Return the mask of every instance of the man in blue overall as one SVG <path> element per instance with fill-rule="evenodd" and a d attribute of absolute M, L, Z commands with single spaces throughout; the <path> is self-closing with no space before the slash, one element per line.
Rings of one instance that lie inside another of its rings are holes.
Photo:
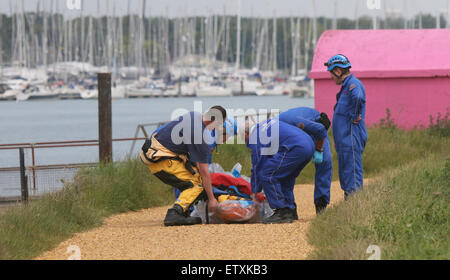
<path fill-rule="evenodd" d="M 295 208 L 295 199 L 293 191 L 296 178 L 312 158 L 315 148 L 314 142 L 308 134 L 300 129 L 294 128 L 289 124 L 283 122 L 276 118 L 267 120 L 255 125 L 250 129 L 246 124 L 245 133 L 246 146 L 251 149 L 252 155 L 251 185 L 253 193 L 257 193 L 263 190 L 270 206 L 274 211 L 273 215 L 263 220 L 264 223 L 289 223 L 295 220 L 296 211 Z"/>
<path fill-rule="evenodd" d="M 230 137 L 237 135 L 237 123 L 234 118 L 229 118 L 227 117 L 223 124 L 223 128 L 216 129 L 211 131 L 211 137 L 210 142 L 208 146 L 210 152 L 208 158 L 208 163 L 211 164 L 212 162 L 212 154 L 219 144 L 225 143 Z"/>
<path fill-rule="evenodd" d="M 334 113 L 332 123 L 335 146 L 338 158 L 339 172 L 339 176 L 341 187 L 344 191 L 345 199 L 349 195 L 362 188 L 363 184 L 363 175 L 362 156 L 368 136 L 365 124 L 365 108 L 366 100 L 365 89 L 363 85 L 350 71 L 351 65 L 349 59 L 343 55 L 339 54 L 332 57 L 325 65 L 330 73 L 331 77 L 336 84 L 342 86 L 336 97 L 337 103 L 334 108 Z"/>
<path fill-rule="evenodd" d="M 313 140 L 316 145 L 316 149 L 313 156 L 313 161 L 315 165 L 315 178 L 314 201 L 317 214 L 321 213 L 326 208 L 330 201 L 330 191 L 332 176 L 332 159 L 329 140 L 327 131 L 331 124 L 326 113 L 321 113 L 313 108 L 305 107 L 296 107 L 288 110 L 279 114 L 279 119 L 284 122 L 303 129 Z"/>

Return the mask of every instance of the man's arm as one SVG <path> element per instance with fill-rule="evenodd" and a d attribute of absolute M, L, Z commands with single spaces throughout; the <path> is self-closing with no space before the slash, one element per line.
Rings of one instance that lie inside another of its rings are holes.
<path fill-rule="evenodd" d="M 298 118 L 297 121 L 297 127 L 303 130 L 311 136 L 313 136 L 317 139 L 322 140 L 326 138 L 328 134 L 326 129 L 324 125 L 320 123 L 302 118 Z"/>
<path fill-rule="evenodd" d="M 323 161 L 323 149 L 324 141 L 327 135 L 327 131 L 325 127 L 322 123 L 311 121 L 305 119 L 301 119 L 297 126 L 298 127 L 306 132 L 311 136 L 315 136 L 313 137 L 320 140 L 315 141 L 315 151 L 313 157 L 313 162 L 316 164 L 321 164 Z"/>
<path fill-rule="evenodd" d="M 211 211 L 215 211 L 218 203 L 213 193 L 210 174 L 208 168 L 208 164 L 206 163 L 197 163 L 197 167 L 202 178 L 203 186 L 207 194 L 208 198 L 208 204 Z"/>
<path fill-rule="evenodd" d="M 258 186 L 256 173 L 257 169 L 258 159 L 258 155 L 256 150 L 252 150 L 251 157 L 252 162 L 251 177 L 251 187 L 252 193 L 256 193 L 261 192 L 261 190 L 259 186 Z"/>
<path fill-rule="evenodd" d="M 365 99 L 363 91 L 359 85 L 355 85 L 353 83 L 350 87 L 351 97 L 352 103 L 354 107 L 353 108 L 352 112 L 350 112 L 350 114 L 351 120 L 353 124 L 358 124 L 359 122 L 362 118 L 361 114 L 362 108 L 365 103 Z"/>
<path fill-rule="evenodd" d="M 316 151 L 323 152 L 324 139 L 323 139 L 321 140 L 320 140 L 315 143 L 315 147 Z"/>

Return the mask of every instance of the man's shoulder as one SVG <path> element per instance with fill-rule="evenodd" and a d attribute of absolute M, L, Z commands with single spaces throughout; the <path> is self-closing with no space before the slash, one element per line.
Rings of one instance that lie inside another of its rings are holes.
<path fill-rule="evenodd" d="M 362 82 L 357 78 L 353 75 L 350 80 L 348 84 L 348 87 L 351 93 L 352 92 L 355 90 L 364 90 L 364 86 Z"/>

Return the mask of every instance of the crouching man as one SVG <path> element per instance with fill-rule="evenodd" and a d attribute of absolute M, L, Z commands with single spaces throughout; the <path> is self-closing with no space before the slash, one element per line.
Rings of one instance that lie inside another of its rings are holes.
<path fill-rule="evenodd" d="M 296 179 L 300 173 L 312 158 L 315 149 L 315 145 L 311 137 L 302 130 L 291 125 L 275 119 L 270 119 L 255 125 L 251 129 L 246 126 L 245 133 L 245 138 L 247 146 L 251 149 L 252 155 L 252 160 L 251 183 L 253 193 L 257 193 L 263 190 L 267 198 L 270 207 L 274 210 L 274 214 L 263 221 L 265 223 L 289 223 L 297 218 L 295 203 L 295 199 L 293 191 Z"/>
<path fill-rule="evenodd" d="M 175 202 L 173 207 L 168 210 L 164 222 L 165 226 L 190 225 L 202 223 L 200 217 L 190 217 L 189 207 L 200 198 L 200 196 L 205 190 L 208 200 L 208 205 L 211 212 L 215 211 L 218 203 L 213 194 L 210 175 L 208 168 L 208 161 L 209 151 L 205 136 L 209 133 L 204 130 L 213 130 L 223 125 L 223 122 L 226 118 L 226 112 L 224 108 L 220 106 L 214 106 L 203 115 L 197 112 L 191 112 L 182 116 L 178 119 L 168 123 L 152 134 L 151 139 L 146 140 L 142 148 L 140 155 L 141 160 L 146 164 L 151 172 L 163 182 L 175 188 L 179 189 L 180 194 Z"/>
<path fill-rule="evenodd" d="M 282 121 L 302 129 L 312 138 L 316 145 L 316 149 L 313 158 L 313 162 L 315 165 L 315 178 L 314 201 L 316 210 L 316 214 L 320 214 L 326 208 L 330 201 L 330 191 L 332 176 L 332 159 L 329 141 L 327 131 L 331 124 L 327 115 L 312 108 L 304 107 L 296 107 L 281 113 L 279 116 L 280 121 Z"/>

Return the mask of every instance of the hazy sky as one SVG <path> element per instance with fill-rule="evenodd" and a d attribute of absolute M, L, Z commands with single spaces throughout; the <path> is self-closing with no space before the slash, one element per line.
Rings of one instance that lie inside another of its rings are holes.
<path fill-rule="evenodd" d="M 335 0 L 315 0 L 315 15 L 331 17 L 336 13 L 338 17 L 355 18 L 355 15 L 374 15 L 383 16 L 385 12 L 394 11 L 403 15 L 410 17 L 421 12 L 435 15 L 440 12 L 447 16 L 450 0 L 337 0 L 335 5 Z M 168 15 L 172 17 L 177 16 L 219 14 L 237 14 L 239 0 L 146 0 L 146 7 L 145 11 L 147 15 Z M 80 14 L 80 10 L 69 9 L 67 3 L 81 1 L 83 14 L 98 14 L 98 10 L 102 14 L 108 13 L 112 15 L 114 6 L 116 14 L 126 14 L 129 8 L 131 12 L 138 13 L 142 10 L 142 0 L 23 0 L 25 10 L 36 10 L 38 5 L 49 10 L 53 2 L 53 11 L 57 5 L 59 11 L 69 16 L 75 16 Z M 313 0 L 241 0 L 241 16 L 301 16 L 314 14 Z M 12 10 L 21 10 L 22 1 L 12 0 L 0 0 L 0 12 L 8 14 Z M 376 9 L 376 2 L 380 2 L 380 9 Z"/>

